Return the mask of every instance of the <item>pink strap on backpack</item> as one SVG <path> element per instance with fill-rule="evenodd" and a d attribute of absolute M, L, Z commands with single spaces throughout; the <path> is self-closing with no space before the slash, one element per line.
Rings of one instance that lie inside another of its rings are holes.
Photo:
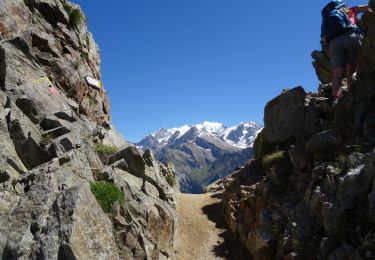
<path fill-rule="evenodd" d="M 351 8 L 348 11 L 348 16 L 349 20 L 352 25 L 356 25 L 357 21 L 357 8 L 356 6 Z"/>

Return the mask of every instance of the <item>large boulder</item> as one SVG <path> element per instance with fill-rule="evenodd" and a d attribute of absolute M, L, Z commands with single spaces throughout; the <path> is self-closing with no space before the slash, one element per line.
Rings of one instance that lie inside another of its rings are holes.
<path fill-rule="evenodd" d="M 293 89 L 285 91 L 285 92 L 274 99 L 267 103 L 264 114 L 265 136 L 268 142 L 273 143 L 281 143 L 286 141 L 294 136 L 295 134 L 303 129 L 305 121 L 305 101 L 306 93 L 302 87 L 298 87 Z"/>
<path fill-rule="evenodd" d="M 335 130 L 327 130 L 312 136 L 308 142 L 308 147 L 312 154 L 315 160 L 319 161 L 332 160 L 338 157 L 343 149 L 343 142 L 338 135 L 338 132 Z"/>

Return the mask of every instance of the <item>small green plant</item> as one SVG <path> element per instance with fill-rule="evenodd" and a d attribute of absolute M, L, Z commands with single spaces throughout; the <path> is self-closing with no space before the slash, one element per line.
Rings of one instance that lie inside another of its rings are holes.
<path fill-rule="evenodd" d="M 115 154 L 118 150 L 118 148 L 114 146 L 112 146 L 101 144 L 96 144 L 95 149 L 99 156 L 101 160 L 105 163 L 106 163 L 111 155 Z"/>
<path fill-rule="evenodd" d="M 69 15 L 69 25 L 76 28 L 81 24 L 83 23 L 84 18 L 82 13 L 79 8 L 72 8 L 72 10 L 68 13 Z"/>
<path fill-rule="evenodd" d="M 52 141 L 53 137 L 51 134 L 45 134 L 47 135 L 42 135 L 40 142 L 41 144 L 45 146 L 46 145 L 47 145 Z"/>
<path fill-rule="evenodd" d="M 176 181 L 176 176 L 174 175 L 168 174 L 165 178 L 169 185 L 173 187 L 175 185 Z"/>
<path fill-rule="evenodd" d="M 264 167 L 271 167 L 276 163 L 281 161 L 286 158 L 287 154 L 285 151 L 278 151 L 271 154 L 267 155 L 263 158 L 262 163 Z"/>
<path fill-rule="evenodd" d="M 88 58 L 89 56 L 87 52 L 81 51 L 80 54 L 81 60 L 88 60 Z"/>
<path fill-rule="evenodd" d="M 97 144 L 95 147 L 95 149 L 98 153 L 107 155 L 111 155 L 117 152 L 118 151 L 117 147 L 113 146 L 106 145 L 102 144 Z"/>
<path fill-rule="evenodd" d="M 98 202 L 104 211 L 108 213 L 111 211 L 112 206 L 115 201 L 118 201 L 122 205 L 125 201 L 124 195 L 119 188 L 112 183 L 106 182 L 91 182 L 90 185 L 91 190 L 95 197 Z"/>
<path fill-rule="evenodd" d="M 72 5 L 65 1 L 62 2 L 63 7 L 68 14 L 69 14 L 71 13 L 73 9 Z"/>

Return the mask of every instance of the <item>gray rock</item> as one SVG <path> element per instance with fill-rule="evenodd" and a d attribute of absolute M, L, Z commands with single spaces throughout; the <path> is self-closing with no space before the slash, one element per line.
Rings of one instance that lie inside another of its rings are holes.
<path fill-rule="evenodd" d="M 339 138 L 336 130 L 328 130 L 317 134 L 310 138 L 308 142 L 308 147 L 312 153 L 315 160 L 319 161 L 330 160 L 334 159 L 339 155 L 343 148 L 343 143 Z"/>
<path fill-rule="evenodd" d="M 343 209 L 350 209 L 354 207 L 360 201 L 365 197 L 366 197 L 371 188 L 371 184 L 370 180 L 365 177 L 367 177 L 364 171 L 364 164 L 354 169 L 350 170 L 347 174 L 339 179 L 339 184 L 338 188 L 337 197 Z"/>
<path fill-rule="evenodd" d="M 60 111 L 55 113 L 55 115 L 57 118 L 65 120 L 69 122 L 73 122 L 72 123 L 77 121 L 76 117 L 75 116 L 73 111 L 71 110 L 63 110 L 65 111 Z"/>
<path fill-rule="evenodd" d="M 37 124 L 39 121 L 37 117 L 38 117 L 38 113 L 36 107 L 36 106 L 30 98 L 25 95 L 24 95 L 16 99 L 16 104 L 25 115 L 28 116 L 33 123 Z"/>
<path fill-rule="evenodd" d="M 139 152 L 135 147 L 129 147 L 120 151 L 113 155 L 109 158 L 109 164 L 111 164 L 122 159 L 124 159 L 127 163 L 129 167 L 129 171 L 133 174 L 138 177 L 143 177 L 145 174 L 145 162 Z"/>
<path fill-rule="evenodd" d="M 351 154 L 350 154 L 347 159 L 347 166 L 349 169 L 353 169 L 356 168 L 361 165 L 364 164 L 364 154 L 356 152 L 355 152 Z"/>
<path fill-rule="evenodd" d="M 299 87 L 292 89 L 285 92 L 274 99 L 267 103 L 264 115 L 265 133 L 267 141 L 273 143 L 281 143 L 293 137 L 294 134 L 303 129 L 305 120 L 305 106 L 304 108 L 306 94 L 302 87 Z"/>
<path fill-rule="evenodd" d="M 332 69 L 331 62 L 326 49 L 323 50 L 325 51 L 313 51 L 311 55 L 314 61 L 313 62 L 313 67 L 315 68 L 319 81 L 325 84 L 332 82 Z"/>
<path fill-rule="evenodd" d="M 39 240 L 43 249 L 43 255 L 49 259 L 55 259 L 60 258 L 67 259 L 71 258 L 78 259 L 119 259 L 118 252 L 111 226 L 111 221 L 103 212 L 87 186 L 75 187 L 65 190 L 57 197 L 52 206 L 49 215 L 50 215 L 45 227 L 42 227 L 43 233 L 36 235 L 37 240 Z"/>
<path fill-rule="evenodd" d="M 305 148 L 302 148 L 297 146 L 293 146 L 288 150 L 289 157 L 294 167 L 299 170 L 304 171 L 302 170 L 307 170 L 307 166 L 311 164 L 312 162 L 312 156 L 309 150 Z"/>

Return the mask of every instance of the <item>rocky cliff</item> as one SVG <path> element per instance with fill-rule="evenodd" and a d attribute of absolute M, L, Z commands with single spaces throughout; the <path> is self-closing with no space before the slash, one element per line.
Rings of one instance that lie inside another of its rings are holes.
<path fill-rule="evenodd" d="M 317 93 L 306 93 L 302 87 L 286 90 L 266 105 L 264 117 L 265 128 L 258 136 L 254 145 L 255 159 L 248 162 L 244 168 L 219 181 L 206 190 L 224 189 L 224 214 L 229 228 L 242 242 L 255 259 L 375 259 L 375 253 L 375 107 L 375 13 L 366 12 L 361 20 L 364 38 L 359 61 L 357 80 L 352 89 L 348 90 L 343 80 L 344 97 L 337 106 L 333 107 L 329 98 L 330 84 L 321 84 Z M 329 58 L 325 52 L 314 52 L 314 63 L 319 79 L 324 83 L 330 82 Z"/>
<path fill-rule="evenodd" d="M 175 193 L 173 187 L 174 169 L 156 161 L 149 150 L 142 154 L 134 147 L 130 146 L 114 128 L 110 122 L 108 97 L 101 83 L 99 50 L 87 28 L 86 19 L 79 7 L 63 0 L 1 0 L 0 5 L 0 135 L 1 139 L 0 160 L 0 259 L 173 259 L 173 240 L 175 225 Z"/>

